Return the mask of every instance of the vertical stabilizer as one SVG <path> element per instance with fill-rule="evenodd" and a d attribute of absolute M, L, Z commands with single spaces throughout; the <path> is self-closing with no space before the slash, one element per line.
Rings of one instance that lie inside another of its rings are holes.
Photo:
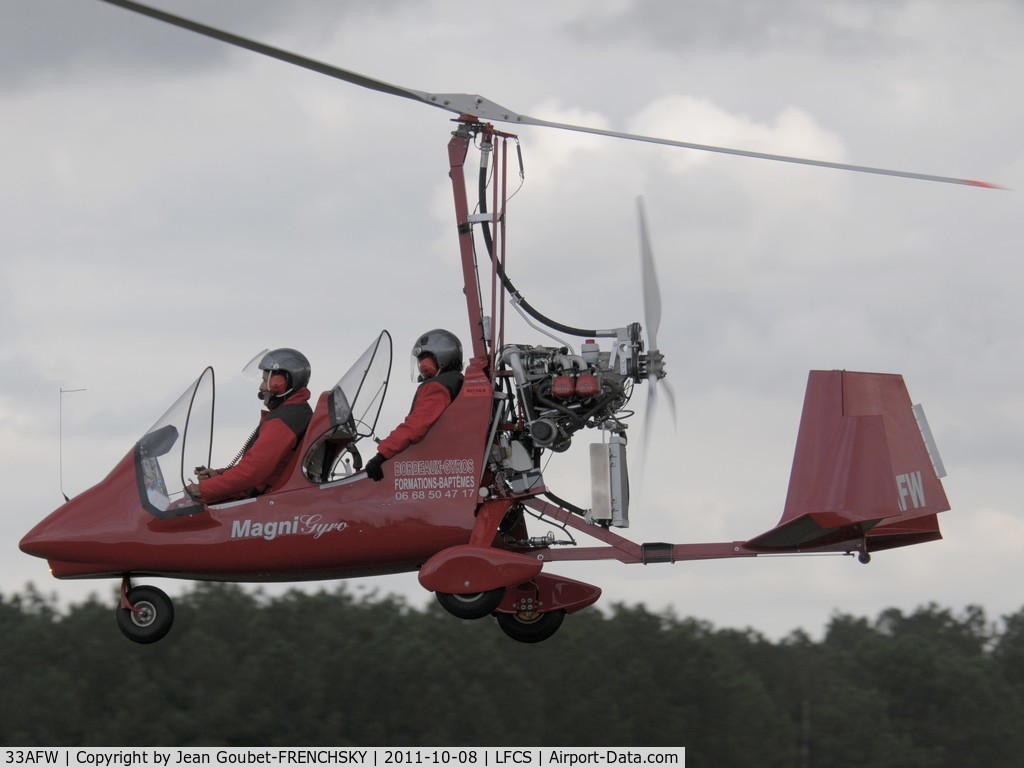
<path fill-rule="evenodd" d="M 834 548 L 845 543 L 869 539 L 874 550 L 940 538 L 935 514 L 950 509 L 933 461 L 938 455 L 926 426 L 920 426 L 901 375 L 839 371 L 812 371 L 809 377 L 784 512 L 778 526 L 746 543 L 750 547 L 771 550 Z"/>

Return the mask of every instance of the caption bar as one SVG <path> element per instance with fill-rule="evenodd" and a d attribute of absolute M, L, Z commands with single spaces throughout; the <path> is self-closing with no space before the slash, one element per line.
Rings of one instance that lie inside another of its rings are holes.
<path fill-rule="evenodd" d="M 574 768 L 578 766 L 654 766 L 685 767 L 685 748 L 379 748 L 147 748 L 5 748 L 0 751 L 0 766 L 62 766 L 66 768 L 136 768 L 141 765 L 168 768 L 201 765 L 243 766 L 369 766 L 373 768 L 429 766 L 472 766 L 479 768 L 502 766 L 509 768 Z"/>

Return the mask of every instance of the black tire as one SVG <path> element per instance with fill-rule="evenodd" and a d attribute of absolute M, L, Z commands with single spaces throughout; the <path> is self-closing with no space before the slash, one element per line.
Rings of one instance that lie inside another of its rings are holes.
<path fill-rule="evenodd" d="M 170 631 L 174 618 L 173 604 L 168 596 L 160 589 L 150 586 L 141 586 L 130 589 L 127 594 L 128 601 L 134 606 L 135 611 L 118 606 L 116 610 L 117 627 L 128 639 L 141 644 L 150 644 L 162 639 Z"/>
<path fill-rule="evenodd" d="M 493 613 L 504 597 L 505 587 L 500 587 L 489 591 L 470 594 L 456 594 L 437 592 L 436 597 L 439 603 L 451 614 L 459 618 L 472 620 L 482 618 Z"/>
<path fill-rule="evenodd" d="M 535 614 L 530 618 L 525 620 L 518 614 L 500 613 L 496 615 L 498 624 L 507 636 L 519 642 L 528 643 L 538 643 L 550 638 L 559 628 L 564 620 L 565 610 L 556 610 L 550 612 Z"/>

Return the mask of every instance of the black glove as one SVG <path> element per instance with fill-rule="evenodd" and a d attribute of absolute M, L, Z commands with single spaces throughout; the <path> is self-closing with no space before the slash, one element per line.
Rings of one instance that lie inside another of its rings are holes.
<path fill-rule="evenodd" d="M 368 477 L 377 482 L 381 481 L 384 476 L 382 465 L 386 458 L 378 453 L 365 463 L 365 469 Z"/>

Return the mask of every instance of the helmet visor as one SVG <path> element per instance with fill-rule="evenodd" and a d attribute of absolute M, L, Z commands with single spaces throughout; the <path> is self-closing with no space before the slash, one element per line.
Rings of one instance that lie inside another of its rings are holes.
<path fill-rule="evenodd" d="M 267 349 L 263 349 L 252 358 L 242 369 L 242 374 L 246 377 L 258 381 L 262 379 L 263 370 L 258 366 L 265 356 L 271 350 Z"/>

